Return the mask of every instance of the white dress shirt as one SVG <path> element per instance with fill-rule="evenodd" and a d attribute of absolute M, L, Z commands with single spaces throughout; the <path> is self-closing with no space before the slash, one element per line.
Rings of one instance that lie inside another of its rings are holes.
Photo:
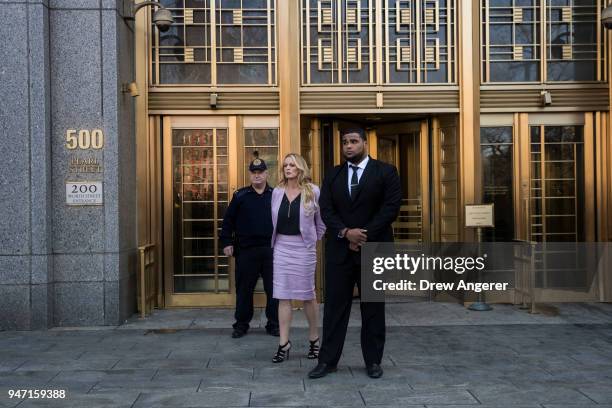
<path fill-rule="evenodd" d="M 353 175 L 353 171 L 357 171 L 357 176 L 358 182 L 359 182 L 367 164 L 369 160 L 369 156 L 367 154 L 364 159 L 358 164 L 354 164 L 349 162 L 347 162 L 348 170 L 348 191 L 350 196 L 351 190 L 351 180 Z M 350 166 L 357 166 L 358 168 L 357 170 L 353 170 Z"/>

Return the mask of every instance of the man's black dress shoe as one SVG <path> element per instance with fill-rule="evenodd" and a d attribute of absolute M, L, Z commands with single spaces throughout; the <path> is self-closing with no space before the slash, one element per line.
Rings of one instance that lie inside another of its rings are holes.
<path fill-rule="evenodd" d="M 383 371 L 379 364 L 373 364 L 366 367 L 367 373 L 367 375 L 371 378 L 378 378 L 382 377 L 383 373 Z"/>
<path fill-rule="evenodd" d="M 318 364 L 314 369 L 309 372 L 308 377 L 312 379 L 322 378 L 323 377 L 330 373 L 337 371 L 337 367 L 335 366 L 331 366 L 325 363 L 318 363 Z"/>
<path fill-rule="evenodd" d="M 239 329 L 234 329 L 231 336 L 233 338 L 239 338 L 244 336 L 245 334 L 246 336 L 246 331 Z"/>

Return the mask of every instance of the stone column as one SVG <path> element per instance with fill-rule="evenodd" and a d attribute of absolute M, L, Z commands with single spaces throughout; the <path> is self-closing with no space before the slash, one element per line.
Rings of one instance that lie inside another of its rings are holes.
<path fill-rule="evenodd" d="M 0 88 L 2 95 L 10 95 L 1 104 L 0 163 L 2 175 L 0 186 L 0 212 L 5 215 L 0 227 L 0 328 L 27 329 L 67 326 L 117 324 L 135 310 L 136 234 L 135 146 L 133 102 L 131 96 L 121 92 L 121 83 L 133 81 L 133 38 L 131 30 L 121 17 L 121 0 L 0 0 L 0 15 L 5 23 L 1 28 Z M 66 181 L 86 181 L 103 181 L 103 206 L 67 206 L 66 201 Z M 67 150 L 65 133 L 69 129 L 103 129 L 104 147 L 98 150 Z M 94 158 L 103 167 L 99 173 L 70 173 L 68 167 L 73 157 Z"/>
<path fill-rule="evenodd" d="M 1 34 L 0 51 L 0 93 L 3 97 L 0 103 L 0 208 L 2 219 L 0 223 L 0 329 L 24 329 L 47 327 L 53 312 L 53 281 L 51 247 L 51 170 L 49 60 L 48 36 L 49 26 L 49 8 L 45 0 L 2 1 L 0 3 Z"/>

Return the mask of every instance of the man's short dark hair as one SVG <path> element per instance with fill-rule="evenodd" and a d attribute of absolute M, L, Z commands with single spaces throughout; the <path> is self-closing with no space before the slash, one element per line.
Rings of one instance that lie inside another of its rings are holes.
<path fill-rule="evenodd" d="M 368 139 L 364 130 L 360 128 L 348 128 L 350 129 L 345 129 L 341 131 L 341 138 L 348 134 L 358 134 L 364 142 Z"/>

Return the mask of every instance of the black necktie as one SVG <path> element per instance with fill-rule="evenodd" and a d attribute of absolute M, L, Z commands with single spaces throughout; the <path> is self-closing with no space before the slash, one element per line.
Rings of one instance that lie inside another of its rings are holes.
<path fill-rule="evenodd" d="M 357 191 L 358 185 L 358 178 L 357 171 L 359 168 L 358 166 L 350 165 L 352 172 L 351 180 L 350 185 L 350 195 L 352 200 L 355 196 Z"/>

